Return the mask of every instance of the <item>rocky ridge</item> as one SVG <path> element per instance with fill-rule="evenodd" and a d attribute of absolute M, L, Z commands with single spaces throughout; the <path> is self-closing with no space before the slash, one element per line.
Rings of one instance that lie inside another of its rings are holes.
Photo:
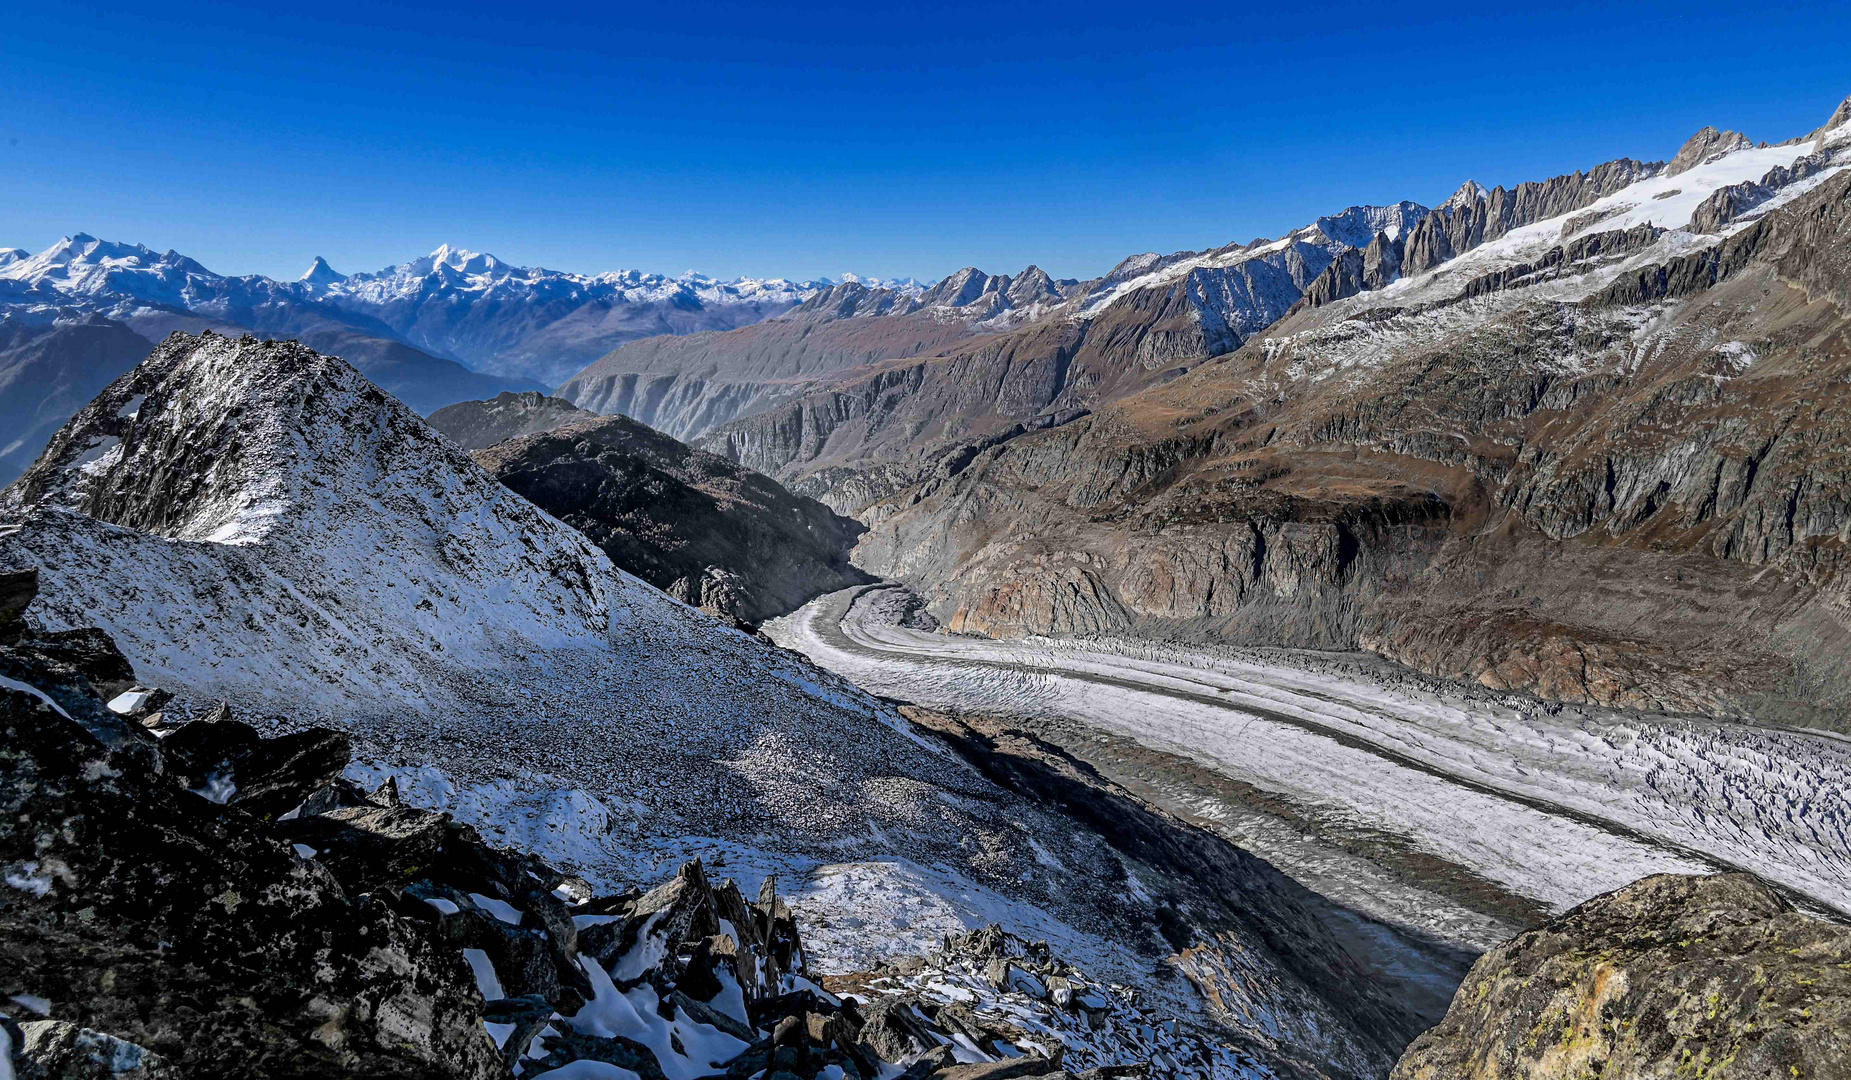
<path fill-rule="evenodd" d="M 1404 202 L 1392 207 L 1356 207 L 1322 219 L 1278 241 L 1259 240 L 1206 251 L 1132 256 L 1101 278 L 1086 282 L 1054 281 L 1034 266 L 1015 276 L 989 276 L 967 267 L 915 297 L 845 286 L 819 295 L 788 315 L 739 332 L 679 340 L 655 339 L 624 346 L 560 388 L 560 394 L 596 411 L 625 413 L 786 480 L 793 460 L 814 474 L 834 465 L 830 458 L 865 457 L 861 444 L 887 438 L 882 429 L 936 435 L 945 413 L 962 420 L 948 438 L 982 434 L 1064 408 L 1063 392 L 1081 407 L 1176 373 L 1176 364 L 1228 348 L 1285 313 L 1338 252 L 1369 246 L 1380 232 L 1399 237 L 1426 210 Z M 985 389 L 998 401 L 993 415 L 971 422 L 984 412 Z"/>
<path fill-rule="evenodd" d="M 991 430 L 995 382 L 926 375 L 945 361 L 890 366 L 852 407 L 815 398 L 710 442 L 869 523 L 856 562 L 917 587 L 951 629 L 994 634 L 1137 634 L 1322 648 L 1367 648 L 1429 672 L 1570 701 L 1834 725 L 1851 686 L 1843 655 L 1843 478 L 1828 449 L 1845 441 L 1836 403 L 1844 361 L 1848 125 L 1788 145 L 1708 150 L 1677 175 L 1627 162 L 1502 198 L 1470 184 L 1443 211 L 1493 222 L 1492 207 L 1547 207 L 1558 215 L 1516 224 L 1427 270 L 1293 313 L 1225 356 L 1054 423 Z M 921 426 L 913 404 L 933 386 L 968 387 L 979 421 L 947 405 Z M 1719 221 L 1715 193 L 1746 182 L 1766 189 Z M 840 458 L 821 436 L 850 416 Z"/>
<path fill-rule="evenodd" d="M 624 416 L 603 417 L 573 409 L 573 418 L 557 424 L 537 415 L 522 427 L 548 426 L 475 452 L 476 461 L 511 489 L 591 539 L 617 565 L 685 603 L 750 625 L 792 610 L 817 595 L 868 580 L 847 558 L 863 527 L 815 501 L 792 494 L 768 478 L 718 456 L 693 449 Z M 443 432 L 447 418 L 434 414 L 431 425 Z"/>
<path fill-rule="evenodd" d="M 1217 883 L 1217 909 L 1181 907 L 1188 868 L 1146 864 L 1143 855 L 981 776 L 881 703 L 796 657 L 724 627 L 617 570 L 588 539 L 520 498 L 350 367 L 295 344 L 178 336 L 78 415 L 30 472 L 0 498 L 0 569 L 37 568 L 41 588 L 29 612 L 37 638 L 101 627 L 131 662 L 96 692 L 133 693 L 123 706 L 185 736 L 225 706 L 260 735 L 295 735 L 316 724 L 336 728 L 355 748 L 342 776 L 370 791 L 390 783 L 413 809 L 443 814 L 612 892 L 658 880 L 665 868 L 699 857 L 754 881 L 776 873 L 807 912 L 836 925 L 855 918 L 867 933 L 831 934 L 809 957 L 821 973 L 849 972 L 998 918 L 1049 943 L 1097 979 L 1136 988 L 1145 1007 L 1237 1034 L 1248 1054 L 1315 1077 L 1380 1075 L 1411 1031 L 1387 1001 L 1359 1009 L 1353 963 L 1312 913 L 1290 902 L 1270 867 L 1247 861 Z M 189 789 L 238 799 L 237 763 L 265 757 L 248 745 L 188 776 Z M 141 738 L 116 710 L 95 710 L 123 738 Z M 1177 968 L 1167 961 L 1185 946 L 1208 960 Z"/>

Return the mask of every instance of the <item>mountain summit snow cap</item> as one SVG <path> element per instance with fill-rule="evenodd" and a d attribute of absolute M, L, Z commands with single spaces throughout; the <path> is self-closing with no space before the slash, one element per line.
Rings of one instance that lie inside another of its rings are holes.
<path fill-rule="evenodd" d="M 1488 192 L 1475 180 L 1468 179 L 1446 200 L 1436 210 L 1453 210 L 1467 207 L 1488 197 Z"/>
<path fill-rule="evenodd" d="M 447 266 L 467 274 L 491 273 L 507 266 L 493 255 L 453 247 L 446 243 L 442 245 L 428 256 L 431 271 L 441 266 Z"/>
<path fill-rule="evenodd" d="M 346 276 L 337 272 L 320 256 L 316 256 L 310 268 L 297 280 L 310 285 L 326 285 L 346 280 Z"/>
<path fill-rule="evenodd" d="M 1691 136 L 1665 169 L 1664 176 L 1675 176 L 1712 159 L 1737 150 L 1753 147 L 1753 143 L 1743 134 L 1733 131 L 1720 131 L 1712 126 L 1706 126 Z"/>

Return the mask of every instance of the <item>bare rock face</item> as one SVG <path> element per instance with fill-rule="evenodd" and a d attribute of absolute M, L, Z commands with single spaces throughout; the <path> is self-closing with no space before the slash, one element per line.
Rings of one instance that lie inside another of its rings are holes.
<path fill-rule="evenodd" d="M 1665 175 L 1678 175 L 1719 155 L 1754 145 L 1747 137 L 1738 132 L 1730 131 L 1721 131 L 1711 126 L 1706 126 L 1693 135 L 1665 168 Z"/>
<path fill-rule="evenodd" d="M 111 1046 L 110 1060 L 133 1055 L 146 1075 L 437 1077 L 494 1077 L 500 1058 L 478 1020 L 480 1007 L 467 967 L 396 913 L 385 896 L 349 896 L 324 868 L 258 832 L 252 819 L 163 775 L 152 735 L 138 751 L 109 749 L 44 696 L 7 687 L 0 697 L 0 859 L 8 887 L 0 898 L 0 992 L 50 1001 L 59 1028 L 26 1031 L 25 1050 L 46 1060 L 49 1076 L 87 1076 L 82 1064 Z"/>
<path fill-rule="evenodd" d="M 1851 930 L 1801 915 L 1759 880 L 1747 875 L 1688 877 L 1659 874 L 1590 901 L 1486 954 L 1473 967 L 1444 1020 L 1409 1047 L 1392 1074 L 1393 1080 L 1653 1080 L 1694 1075 L 1719 1080 L 1851 1076 Z"/>
<path fill-rule="evenodd" d="M 462 402 L 437 410 L 425 419 L 428 424 L 466 450 L 480 449 L 520 436 L 542 433 L 575 421 L 595 418 L 596 414 L 580 409 L 568 401 L 531 391 L 522 393 L 503 393 L 490 400 Z"/>
<path fill-rule="evenodd" d="M 813 500 L 790 493 L 769 478 L 720 457 L 691 448 L 626 417 L 587 417 L 541 434 L 529 435 L 477 452 L 476 459 L 510 488 L 585 534 L 618 565 L 689 604 L 751 623 L 796 609 L 813 596 L 867 580 L 846 558 L 862 527 Z"/>

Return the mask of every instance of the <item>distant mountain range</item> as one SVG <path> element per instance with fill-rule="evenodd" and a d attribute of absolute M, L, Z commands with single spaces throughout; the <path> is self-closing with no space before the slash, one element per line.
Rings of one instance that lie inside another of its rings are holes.
<path fill-rule="evenodd" d="M 218 275 L 184 254 L 103 240 L 79 232 L 36 254 L 15 248 L 0 249 L 0 434 L 0 483 L 12 479 L 33 460 L 51 432 L 173 330 L 293 338 L 348 360 L 420 413 L 459 401 L 551 387 L 623 342 L 651 335 L 736 328 L 786 311 L 837 282 L 745 279 L 718 280 L 691 273 L 675 278 L 626 270 L 590 276 L 509 265 L 493 256 L 445 246 L 424 257 L 373 273 L 343 275 L 319 257 L 298 281 Z M 885 289 L 919 292 L 923 287 L 911 281 L 876 283 Z"/>

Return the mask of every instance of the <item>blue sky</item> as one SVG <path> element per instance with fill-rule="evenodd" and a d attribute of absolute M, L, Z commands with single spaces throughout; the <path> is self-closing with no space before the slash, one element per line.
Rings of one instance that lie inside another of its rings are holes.
<path fill-rule="evenodd" d="M 582 271 L 622 268 L 724 275 L 941 275 L 967 263 L 1006 273 L 1034 261 L 1058 276 L 1092 277 L 1131 252 L 1199 248 L 1275 234 L 1356 202 L 1438 201 L 1468 175 L 1490 185 L 1545 177 L 1619 156 L 1665 157 L 1705 122 L 1776 142 L 1816 127 L 1851 90 L 1851 3 L 1459 5 L 1172 4 L 772 5 L 573 5 L 83 4 L 33 2 L 8 11 L 0 45 L 0 244 L 38 249 L 75 230 L 185 252 L 217 271 L 295 277 L 319 253 L 343 271 L 373 269 L 455 242 L 519 263 Z"/>

